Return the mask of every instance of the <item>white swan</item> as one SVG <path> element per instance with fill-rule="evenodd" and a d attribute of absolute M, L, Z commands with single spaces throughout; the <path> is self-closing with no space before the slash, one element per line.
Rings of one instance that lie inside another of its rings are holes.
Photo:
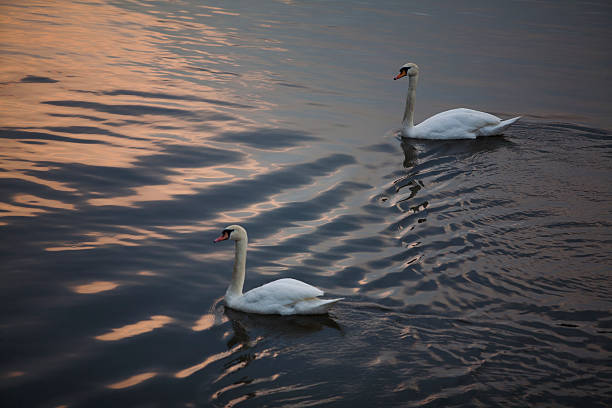
<path fill-rule="evenodd" d="M 402 127 L 403 136 L 411 138 L 444 140 L 451 139 L 474 139 L 479 136 L 499 135 L 512 124 L 521 118 L 519 117 L 503 120 L 489 113 L 463 108 L 453 109 L 439 113 L 414 126 L 413 121 L 414 107 L 416 95 L 416 87 L 419 69 L 415 63 L 406 63 L 401 67 L 398 75 L 394 77 L 394 81 L 408 75 L 409 79 L 409 87 Z"/>
<path fill-rule="evenodd" d="M 280 279 L 253 289 L 243 294 L 242 291 L 245 278 L 245 270 L 248 239 L 246 230 L 238 225 L 232 225 L 225 228 L 220 236 L 213 241 L 216 242 L 230 239 L 235 241 L 235 258 L 231 282 L 225 294 L 225 302 L 227 306 L 233 309 L 249 313 L 289 315 L 300 314 L 304 315 L 325 314 L 337 302 L 343 298 L 331 299 L 318 299 L 324 292 L 317 288 L 303 282 L 290 278 Z"/>

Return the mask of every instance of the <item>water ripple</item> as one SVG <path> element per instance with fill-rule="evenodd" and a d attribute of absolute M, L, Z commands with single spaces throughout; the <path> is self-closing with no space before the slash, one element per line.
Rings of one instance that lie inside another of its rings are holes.
<path fill-rule="evenodd" d="M 511 406 L 607 406 L 612 397 L 610 248 L 612 147 L 609 131 L 578 123 L 557 122 L 568 113 L 539 114 L 546 106 L 575 111 L 575 122 L 599 117 L 610 122 L 600 103 L 605 81 L 589 87 L 587 79 L 608 74 L 584 48 L 578 54 L 590 71 L 553 96 L 513 91 L 495 77 L 522 68 L 505 37 L 508 29 L 540 50 L 558 43 L 561 31 L 543 27 L 533 13 L 545 12 L 560 27 L 577 27 L 560 56 L 572 55 L 583 36 L 593 42 L 606 38 L 605 6 L 589 4 L 582 15 L 558 4 L 546 11 L 536 4 L 519 14 L 530 24 L 490 25 L 481 13 L 450 6 L 445 34 L 477 26 L 479 35 L 422 37 L 427 50 L 477 49 L 487 75 L 466 75 L 467 64 L 431 63 L 416 114 L 423 116 L 461 95 L 463 103 L 492 103 L 505 116 L 518 105 L 526 115 L 503 136 L 464 141 L 425 141 L 397 138 L 397 121 L 404 89 L 382 77 L 401 39 L 392 28 L 407 17 L 385 5 L 353 7 L 348 14 L 342 4 L 288 3 L 246 8 L 237 3 L 217 7 L 198 2 L 60 2 L 3 6 L 2 79 L 0 194 L 2 344 L 0 380 L 2 406 Z M 241 222 L 250 231 L 246 289 L 280 278 L 293 277 L 323 288 L 328 296 L 344 296 L 329 316 L 257 316 L 225 309 L 222 299 L 232 274 L 233 246 L 213 246 L 210 242 L 224 225 Z M 554 85 L 568 74 L 556 63 L 516 81 L 516 90 L 530 88 L 530 80 Z M 425 10 L 409 16 L 411 29 L 428 34 L 432 19 L 442 23 L 447 15 Z M 574 99 L 586 89 L 595 94 L 577 107 Z M 600 25 L 582 24 L 588 12 Z M 487 49 L 487 37 L 500 43 Z"/>

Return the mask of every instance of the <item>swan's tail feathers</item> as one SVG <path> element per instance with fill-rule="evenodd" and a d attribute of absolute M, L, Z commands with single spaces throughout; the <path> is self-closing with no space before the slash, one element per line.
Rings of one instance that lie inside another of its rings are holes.
<path fill-rule="evenodd" d="M 510 126 L 521 118 L 521 116 L 501 121 L 500 124 L 495 127 L 495 132 L 497 132 L 492 134 L 500 134 L 504 131 Z"/>
<path fill-rule="evenodd" d="M 324 299 L 320 300 L 324 303 L 321 304 L 326 307 L 328 309 L 332 307 L 333 305 L 339 301 L 343 300 L 345 298 L 338 298 L 334 299 Z"/>
<path fill-rule="evenodd" d="M 502 131 L 506 129 L 511 125 L 520 119 L 521 119 L 521 116 L 501 121 L 500 125 Z"/>
<path fill-rule="evenodd" d="M 500 135 L 510 126 L 521 118 L 521 116 L 501 121 L 499 124 L 495 125 L 487 126 L 482 128 L 477 131 L 476 136 L 489 136 Z"/>
<path fill-rule="evenodd" d="M 310 298 L 312 299 L 306 299 L 295 304 L 295 313 L 298 314 L 310 315 L 321 314 L 326 314 L 330 310 L 333 305 L 344 298 L 328 299 Z"/>

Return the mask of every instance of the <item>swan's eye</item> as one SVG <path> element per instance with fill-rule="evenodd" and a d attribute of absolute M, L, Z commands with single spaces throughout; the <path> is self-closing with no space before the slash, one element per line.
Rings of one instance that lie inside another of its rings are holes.
<path fill-rule="evenodd" d="M 228 237 L 229 239 L 229 237 L 234 230 L 232 229 L 226 229 L 222 231 L 223 236 L 224 235 L 227 235 Z"/>

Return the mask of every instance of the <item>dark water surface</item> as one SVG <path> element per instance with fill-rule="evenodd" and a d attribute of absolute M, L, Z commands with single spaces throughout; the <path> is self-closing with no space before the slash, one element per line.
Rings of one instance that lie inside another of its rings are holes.
<path fill-rule="evenodd" d="M 531 1 L 459 2 L 222 2 L 99 1 L 33 2 L 0 6 L 0 271 L 0 402 L 3 407 L 259 407 L 268 406 L 401 407 L 604 407 L 612 405 L 612 175 L 610 41 L 612 8 L 607 2 Z M 210 242 L 225 225 L 244 224 L 250 235 L 246 289 L 283 277 L 298 278 L 344 299 L 328 317 L 255 316 L 224 309 L 222 298 L 230 279 L 233 247 Z M 507 116 L 524 115 L 504 136 L 468 141 L 401 141 L 396 137 L 408 83 L 390 79 L 407 60 L 421 66 L 416 111 L 418 121 L 444 109 L 465 106 Z"/>

